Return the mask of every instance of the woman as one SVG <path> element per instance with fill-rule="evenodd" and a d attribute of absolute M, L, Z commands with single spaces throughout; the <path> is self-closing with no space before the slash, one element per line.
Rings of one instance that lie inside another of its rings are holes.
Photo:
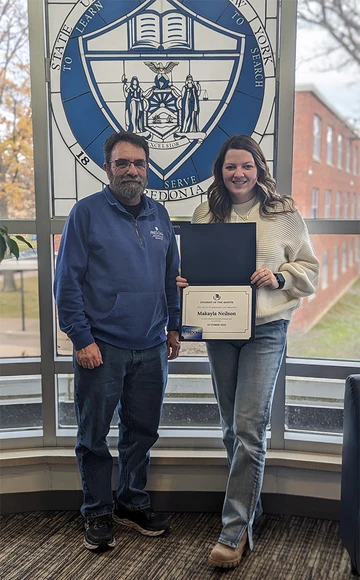
<path fill-rule="evenodd" d="M 222 514 L 222 532 L 209 557 L 209 563 L 214 566 L 228 568 L 238 566 L 246 544 L 253 548 L 252 529 L 255 516 L 261 513 L 260 493 L 262 485 L 266 448 L 266 429 L 269 419 L 275 385 L 285 348 L 287 329 L 293 311 L 299 306 L 301 298 L 315 292 L 319 265 L 313 251 L 305 223 L 296 209 L 291 197 L 278 195 L 260 146 L 250 137 L 241 135 L 229 138 L 221 148 L 214 165 L 214 180 L 208 191 L 208 200 L 195 209 L 192 223 L 210 223 L 247 221 L 257 223 L 257 268 L 249 280 L 257 286 L 256 328 L 255 341 L 207 341 L 207 347 L 215 395 L 218 403 L 229 466 L 229 472 Z M 176 281 L 179 287 L 189 286 L 187 280 L 179 276 Z"/>
<path fill-rule="evenodd" d="M 122 80 L 123 84 L 123 88 L 126 99 L 126 104 L 125 102 L 126 110 L 125 117 L 127 130 L 130 132 L 141 133 L 145 131 L 144 122 L 144 101 L 143 92 L 140 86 L 139 81 L 137 76 L 133 76 L 130 83 L 127 83 L 127 79 L 124 75 Z"/>

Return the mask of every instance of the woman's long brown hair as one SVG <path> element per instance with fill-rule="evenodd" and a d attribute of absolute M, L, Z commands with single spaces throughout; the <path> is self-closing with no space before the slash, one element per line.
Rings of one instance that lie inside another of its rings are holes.
<path fill-rule="evenodd" d="M 222 170 L 226 154 L 230 149 L 245 150 L 252 154 L 258 172 L 256 188 L 256 194 L 260 202 L 260 207 L 259 212 L 262 217 L 272 217 L 276 214 L 296 211 L 295 205 L 293 199 L 289 196 L 283 196 L 276 192 L 276 183 L 271 175 L 263 153 L 260 147 L 255 140 L 246 135 L 235 135 L 227 140 L 222 146 L 215 160 L 213 172 L 214 180 L 208 190 L 208 198 L 211 215 L 211 222 L 229 222 L 233 204 L 231 196 L 224 184 L 222 176 Z"/>

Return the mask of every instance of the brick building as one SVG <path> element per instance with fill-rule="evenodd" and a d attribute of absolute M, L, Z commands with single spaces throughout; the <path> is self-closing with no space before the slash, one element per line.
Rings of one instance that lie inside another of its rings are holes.
<path fill-rule="evenodd" d="M 314 86 L 297 86 L 295 96 L 294 135 L 292 193 L 298 207 L 304 218 L 323 219 L 360 219 L 360 138 L 325 99 Z M 305 299 L 301 308 L 295 313 L 291 327 L 291 332 L 300 333 L 312 326 L 339 298 L 353 283 L 359 275 L 360 259 L 360 236 L 351 235 L 319 234 L 310 236 L 321 266 L 319 286 L 315 296 Z"/>

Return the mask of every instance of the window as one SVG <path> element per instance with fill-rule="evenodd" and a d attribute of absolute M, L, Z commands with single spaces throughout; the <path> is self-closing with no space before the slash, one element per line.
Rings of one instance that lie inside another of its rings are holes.
<path fill-rule="evenodd" d="M 337 165 L 338 169 L 342 169 L 342 164 L 343 144 L 343 138 L 341 134 L 339 134 L 337 140 Z"/>
<path fill-rule="evenodd" d="M 326 160 L 328 165 L 332 165 L 333 163 L 333 134 L 334 132 L 332 127 L 328 125 L 327 130 L 327 134 L 326 139 L 327 145 L 326 156 Z"/>
<path fill-rule="evenodd" d="M 356 145 L 353 150 L 353 174 L 357 176 L 358 174 L 358 159 L 359 153 L 358 148 Z"/>
<path fill-rule="evenodd" d="M 343 242 L 342 249 L 342 273 L 345 273 L 347 269 L 347 243 L 345 242 Z"/>
<path fill-rule="evenodd" d="M 321 144 L 321 120 L 319 116 L 315 115 L 314 114 L 313 123 L 313 158 L 319 160 L 320 160 Z"/>
<path fill-rule="evenodd" d="M 349 193 L 347 192 L 345 192 L 344 197 L 344 216 L 343 214 L 344 219 L 346 219 L 348 218 L 348 214 L 349 198 Z"/>
<path fill-rule="evenodd" d="M 325 194 L 325 203 L 324 218 L 330 218 L 331 216 L 331 190 L 327 190 Z"/>
<path fill-rule="evenodd" d="M 336 194 L 336 199 L 335 212 L 335 216 L 336 218 L 340 218 L 341 202 L 341 193 L 339 190 Z"/>
<path fill-rule="evenodd" d="M 356 193 L 353 193 L 352 197 L 351 210 L 351 219 L 355 219 L 356 215 Z"/>
<path fill-rule="evenodd" d="M 303 300 L 300 307 L 294 311 L 288 333 L 288 346 L 287 351 L 288 357 L 339 360 L 346 360 L 357 359 L 359 352 L 360 320 L 360 306 L 359 301 L 360 279 L 356 277 L 355 267 L 345 275 L 340 273 L 339 268 L 345 271 L 347 264 L 346 253 L 351 239 L 354 240 L 354 252 L 356 239 L 360 241 L 360 236 L 341 234 L 310 234 L 311 241 L 315 252 L 321 263 L 319 291 L 309 299 Z M 341 262 L 342 251 L 344 251 L 343 265 Z M 299 395 L 298 405 L 302 403 Z M 314 225 L 322 222 L 318 220 Z M 349 287 L 352 279 L 354 283 Z"/>
<path fill-rule="evenodd" d="M 338 278 L 338 269 L 339 253 L 339 249 L 337 245 L 334 249 L 333 269 L 333 279 L 335 282 Z"/>
<path fill-rule="evenodd" d="M 328 251 L 325 251 L 323 255 L 322 266 L 322 289 L 326 289 L 328 286 Z"/>
<path fill-rule="evenodd" d="M 8 376 L 0 377 L 1 407 L 1 432 L 14 431 L 20 432 L 25 430 L 38 431 L 42 428 L 43 424 L 42 419 L 42 403 L 41 376 L 36 375 L 28 376 Z"/>
<path fill-rule="evenodd" d="M 314 377 L 306 377 L 286 376 L 286 383 L 285 422 L 285 439 L 291 440 L 291 432 L 312 433 L 338 435 L 342 434 L 343 416 L 343 399 L 344 381 L 338 380 L 321 379 Z"/>
<path fill-rule="evenodd" d="M 349 244 L 349 267 L 353 267 L 354 265 L 354 240 L 352 239 Z"/>
<path fill-rule="evenodd" d="M 318 216 L 318 204 L 319 190 L 316 188 L 315 187 L 312 191 L 312 197 L 311 212 L 311 216 L 309 217 L 316 219 Z"/>
<path fill-rule="evenodd" d="M 346 172 L 349 173 L 350 173 L 351 152 L 351 143 L 349 138 L 346 143 Z"/>
<path fill-rule="evenodd" d="M 29 249 L 24 242 L 19 242 L 20 255 L 18 261 L 14 258 L 5 258 L 0 264 L 0 357 L 29 357 L 40 356 L 40 334 L 38 288 L 38 272 L 37 245 L 36 236 L 24 235 L 25 239 L 32 244 L 34 249 Z"/>
<path fill-rule="evenodd" d="M 1 217 L 9 219 L 9 230 L 24 235 L 37 233 L 41 257 L 38 270 L 31 270 L 14 273 L 16 291 L 3 296 L 3 274 L 0 274 L 0 354 L 18 359 L 0 358 L 0 409 L 7 447 L 29 447 L 38 440 L 36 447 L 72 446 L 76 423 L 73 410 L 74 389 L 71 360 L 72 346 L 66 336 L 56 330 L 51 287 L 52 266 L 67 213 L 74 201 L 67 196 L 67 184 L 73 174 L 68 168 L 74 166 L 75 158 L 63 142 L 46 103 L 43 60 L 35 58 L 32 70 L 39 81 L 33 93 L 36 148 L 41 161 L 37 168 L 37 194 L 35 199 L 32 181 L 31 142 L 18 140 L 15 145 L 24 143 L 30 159 L 20 158 L 23 168 L 16 167 L 24 186 L 24 201 L 16 199 L 18 205 L 9 211 L 0 203 Z M 311 432 L 341 434 L 342 404 L 344 381 L 339 378 L 345 368 L 359 365 L 347 365 L 348 359 L 359 359 L 360 318 L 358 299 L 360 280 L 355 280 L 360 262 L 360 236 L 355 237 L 357 223 L 340 220 L 324 223 L 318 219 L 311 219 L 311 238 L 322 265 L 319 292 L 303 300 L 300 308 L 296 309 L 289 330 L 289 357 L 294 356 L 298 361 L 287 359 L 286 400 L 284 376 L 280 376 L 278 393 L 273 416 L 274 448 L 307 450 L 318 439 L 316 452 L 326 440 L 314 437 Z M 221 446 L 221 435 L 216 403 L 213 394 L 205 343 L 182 344 L 181 358 L 170 363 L 170 373 L 162 420 L 160 447 Z M 328 171 L 300 192 L 299 206 L 306 207 L 306 215 L 335 217 L 337 203 L 338 219 L 343 217 L 343 194 L 349 191 L 348 214 L 352 215 L 353 193 L 356 192 L 355 213 L 360 219 L 360 192 L 356 176 L 343 173 L 346 163 L 346 140 L 354 135 L 340 121 L 321 118 L 321 105 L 316 109 L 309 107 L 305 110 L 307 127 L 314 121 L 314 146 L 311 153 L 311 131 L 309 145 L 311 166 L 321 167 L 312 157 L 323 160 Z M 30 9 L 33 23 L 41 5 L 53 19 L 46 23 L 44 34 L 34 26 L 31 31 L 34 52 L 41 55 L 53 49 L 57 30 L 74 3 L 70 1 L 28 2 L 20 1 Z M 98 181 L 89 170 L 79 181 L 78 197 L 99 190 Z M 179 203 L 167 203 L 172 215 L 189 216 L 190 200 Z M 308 183 L 309 160 L 303 160 L 303 165 L 296 169 L 300 182 Z M 287 160 L 282 157 L 277 165 L 279 179 L 289 173 Z M 351 171 L 359 171 L 359 160 L 354 159 L 354 144 L 360 149 L 360 142 L 351 143 Z M 288 119 L 280 102 L 279 117 L 290 131 L 293 119 Z M 26 74 L 28 57 L 16 55 L 15 62 L 23 65 L 21 76 Z M 51 166 L 51 159 L 57 156 L 60 162 L 54 170 L 40 170 Z M 124 104 L 121 90 L 110 107 Z M 56 220 L 52 220 L 50 197 L 54 197 Z M 346 275 L 341 274 L 344 241 Z M 24 83 L 23 104 L 28 98 L 28 84 Z M 49 248 L 51 235 L 54 240 L 53 256 Z M 334 365 L 334 359 L 342 359 L 345 365 Z M 326 161 L 341 166 L 337 172 Z M 298 437 L 293 431 L 305 431 L 305 436 Z M 59 4 L 65 12 L 59 21 Z M 199 196 L 193 200 L 195 205 L 204 200 Z M 25 122 L 30 128 L 31 120 L 29 113 Z M 80 168 L 77 157 L 76 173 L 80 175 Z M 115 440 L 111 434 L 109 445 L 114 446 Z M 11 77 L 15 84 L 24 79 Z M 41 291 L 38 299 L 36 290 L 39 283 Z M 321 284 L 328 285 L 328 290 L 321 290 Z M 171 431 L 175 425 L 185 428 Z M 182 442 L 180 431 L 187 434 Z M 24 293 L 20 290 L 22 274 Z M 40 360 L 40 341 L 43 348 Z M 15 120 L 10 114 L 9 123 Z M 279 146 L 284 142 L 279 136 Z M 321 419 L 312 421 L 315 415 Z M 50 37 L 44 38 L 50 30 Z M 295 444 L 288 437 L 289 432 Z"/>

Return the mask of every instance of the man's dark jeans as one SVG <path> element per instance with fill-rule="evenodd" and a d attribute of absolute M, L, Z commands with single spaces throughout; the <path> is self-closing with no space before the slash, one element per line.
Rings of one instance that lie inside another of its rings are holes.
<path fill-rule="evenodd" d="M 104 363 L 95 369 L 86 369 L 74 362 L 75 380 L 75 407 L 78 424 L 76 453 L 83 486 L 84 500 L 81 510 L 84 517 L 91 517 L 112 513 L 113 507 L 112 485 L 111 485 L 113 462 L 106 439 L 114 412 L 117 406 L 119 417 L 119 485 L 116 496 L 118 504 L 129 509 L 140 510 L 150 507 L 150 497 L 144 490 L 147 480 L 149 464 L 150 449 L 157 440 L 163 398 L 166 385 L 168 368 L 166 343 L 144 350 L 125 350 L 97 340 Z"/>

